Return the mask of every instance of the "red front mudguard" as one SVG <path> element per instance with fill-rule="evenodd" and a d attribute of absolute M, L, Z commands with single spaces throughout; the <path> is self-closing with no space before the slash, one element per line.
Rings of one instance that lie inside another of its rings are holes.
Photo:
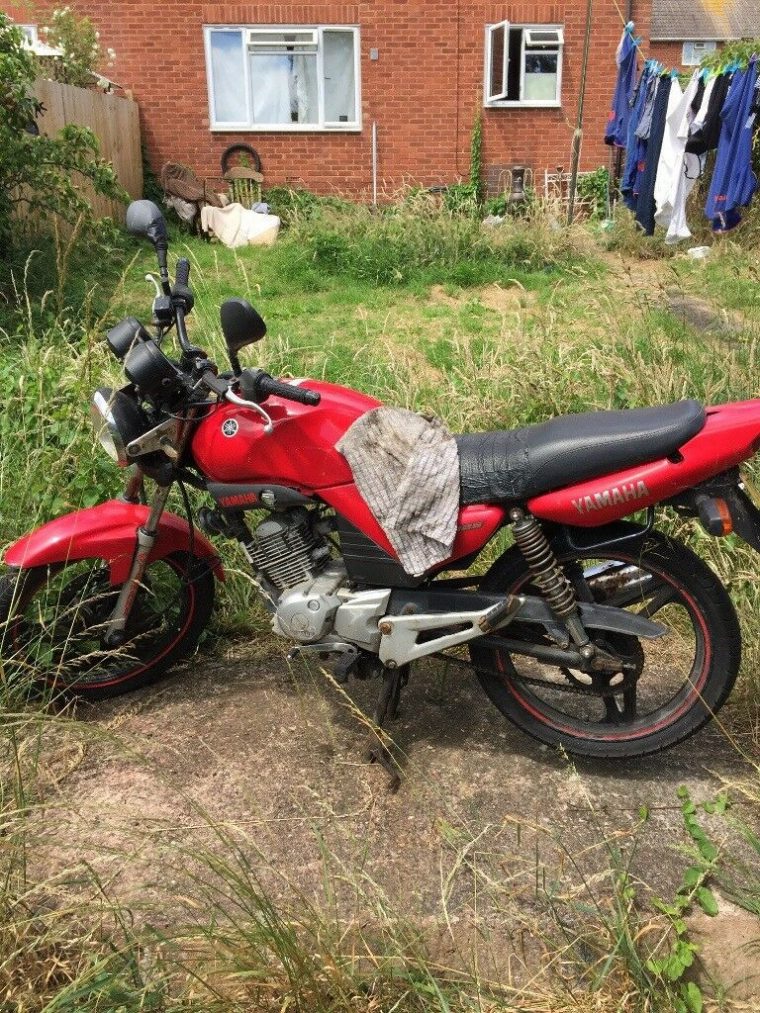
<path fill-rule="evenodd" d="M 10 546 L 5 555 L 5 563 L 11 567 L 27 569 L 85 559 L 100 558 L 109 565 L 112 585 L 122 584 L 128 577 L 136 545 L 136 529 L 148 519 L 150 511 L 148 507 L 112 499 L 95 507 L 80 510 L 53 520 Z M 176 551 L 190 551 L 191 533 L 187 521 L 171 513 L 164 512 L 161 518 L 157 538 L 148 561 L 164 558 Z M 193 555 L 207 560 L 218 578 L 224 581 L 224 572 L 214 546 L 196 529 L 192 536 Z"/>

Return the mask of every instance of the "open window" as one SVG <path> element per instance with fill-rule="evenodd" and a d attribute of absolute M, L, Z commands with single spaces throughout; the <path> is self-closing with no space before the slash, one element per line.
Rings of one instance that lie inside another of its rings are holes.
<path fill-rule="evenodd" d="M 562 26 L 545 25 L 517 26 L 506 21 L 486 27 L 485 74 L 484 100 L 486 106 L 559 106 L 561 102 L 562 57 L 564 45 L 564 31 Z"/>
<path fill-rule="evenodd" d="M 509 38 L 510 22 L 504 21 L 498 24 L 489 26 L 487 30 L 487 67 L 486 74 L 487 102 L 493 102 L 504 100 L 508 98 Z"/>
<path fill-rule="evenodd" d="M 337 26 L 312 27 L 296 26 L 222 26 L 205 28 L 206 53 L 211 125 L 215 130 L 360 130 L 359 61 L 359 34 L 357 28 Z"/>

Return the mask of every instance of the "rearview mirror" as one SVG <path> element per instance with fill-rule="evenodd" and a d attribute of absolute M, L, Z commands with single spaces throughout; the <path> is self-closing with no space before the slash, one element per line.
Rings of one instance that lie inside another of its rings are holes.
<path fill-rule="evenodd" d="M 256 310 L 245 300 L 241 298 L 234 298 L 224 302 L 220 309 L 221 324 L 226 343 L 231 356 L 235 356 L 242 348 L 263 338 L 266 333 L 266 324 Z"/>
<path fill-rule="evenodd" d="M 154 202 L 147 200 L 139 200 L 131 203 L 127 209 L 126 224 L 128 232 L 133 235 L 148 238 L 157 248 L 161 247 L 165 249 L 168 244 L 168 234 L 165 221 L 159 208 Z"/>

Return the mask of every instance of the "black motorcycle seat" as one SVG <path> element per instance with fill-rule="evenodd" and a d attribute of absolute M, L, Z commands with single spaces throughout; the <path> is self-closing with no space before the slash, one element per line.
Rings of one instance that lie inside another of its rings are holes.
<path fill-rule="evenodd" d="M 657 460 L 673 454 L 704 427 L 706 419 L 705 407 L 693 400 L 685 400 L 673 404 L 643 409 L 599 411 L 560 417 L 521 429 L 456 436 L 459 452 L 462 504 L 524 501 L 545 492 L 619 470 Z"/>

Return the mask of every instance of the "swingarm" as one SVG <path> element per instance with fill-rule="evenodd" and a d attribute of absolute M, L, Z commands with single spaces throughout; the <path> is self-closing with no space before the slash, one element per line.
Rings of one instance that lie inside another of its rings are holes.
<path fill-rule="evenodd" d="M 381 635 L 379 656 L 385 667 L 397 667 L 504 628 L 514 621 L 543 627 L 557 643 L 557 647 L 509 641 L 509 650 L 552 664 L 584 669 L 588 667 L 613 667 L 621 661 L 603 653 L 596 659 L 585 658 L 578 651 L 565 649 L 571 644 L 567 632 L 546 602 L 535 596 L 504 596 L 430 588 L 421 590 L 394 591 L 390 598 L 388 612 L 377 625 Z M 644 616 L 614 607 L 582 602 L 577 605 L 585 628 L 656 640 L 667 632 L 666 628 Z"/>

